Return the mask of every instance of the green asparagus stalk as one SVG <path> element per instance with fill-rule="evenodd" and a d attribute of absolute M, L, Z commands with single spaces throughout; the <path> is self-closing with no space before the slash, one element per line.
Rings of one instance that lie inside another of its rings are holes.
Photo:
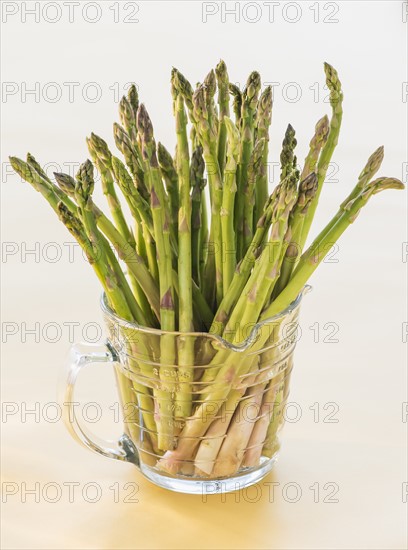
<path fill-rule="evenodd" d="M 32 154 L 31 153 L 27 153 L 27 157 L 26 158 L 27 162 L 39 175 L 41 177 L 46 181 L 49 183 L 52 183 L 50 179 Z"/>
<path fill-rule="evenodd" d="M 121 125 L 116 123 L 113 125 L 114 131 L 114 137 L 116 146 L 123 155 L 126 163 L 135 182 L 135 184 L 144 200 L 149 200 L 149 195 L 146 182 L 145 183 L 144 162 L 138 143 L 137 145 L 133 143 L 127 133 Z"/>
<path fill-rule="evenodd" d="M 257 141 L 251 154 L 248 166 L 248 172 L 246 185 L 243 190 L 245 195 L 244 208 L 244 249 L 246 250 L 252 241 L 253 235 L 253 226 L 254 210 L 256 199 L 256 190 L 257 180 L 264 177 L 265 164 L 264 163 L 264 153 L 267 147 L 267 143 L 264 137 Z"/>
<path fill-rule="evenodd" d="M 192 190 L 191 196 L 192 204 L 191 229 L 192 229 L 191 243 L 192 265 L 192 276 L 197 285 L 201 286 L 200 263 L 201 252 L 202 212 L 202 203 L 205 198 L 203 195 L 205 185 L 204 172 L 205 166 L 202 151 L 202 147 L 198 146 L 193 152 L 191 160 L 190 173 L 190 178 Z"/>
<path fill-rule="evenodd" d="M 255 201 L 253 227 L 255 232 L 257 222 L 262 214 L 264 206 L 268 198 L 268 154 L 269 130 L 272 119 L 272 106 L 273 102 L 272 91 L 272 87 L 268 85 L 260 96 L 257 108 L 255 126 L 256 136 L 256 140 L 266 139 L 262 160 L 262 168 L 256 182 L 255 189 L 255 193 L 256 197 Z"/>
<path fill-rule="evenodd" d="M 250 75 L 242 95 L 241 120 L 241 143 L 237 187 L 237 192 L 235 204 L 235 226 L 237 257 L 237 261 L 241 260 L 245 253 L 244 246 L 244 229 L 245 225 L 244 214 L 245 189 L 247 185 L 248 171 L 248 166 L 254 143 L 254 135 L 255 115 L 261 83 L 259 72 L 254 71 Z"/>
<path fill-rule="evenodd" d="M 289 124 L 286 130 L 284 139 L 282 143 L 282 150 L 280 155 L 281 171 L 281 175 L 280 177 L 281 181 L 285 178 L 292 172 L 294 167 L 296 164 L 296 158 L 294 154 L 294 151 L 297 144 L 297 141 L 295 137 L 295 131 L 291 125 Z"/>
<path fill-rule="evenodd" d="M 142 165 L 141 153 L 131 141 L 127 133 L 118 124 L 114 125 L 115 137 L 115 141 L 118 148 L 124 156 L 127 164 L 134 178 L 135 185 L 131 185 L 129 178 L 126 178 L 126 189 L 124 195 L 130 207 L 132 215 L 135 217 L 138 224 L 139 222 L 136 210 L 140 210 L 141 216 L 147 216 L 149 198 L 147 192 Z M 156 253 L 154 240 L 152 236 L 152 223 L 144 224 L 141 229 L 144 237 L 146 249 L 146 254 L 150 271 L 156 281 L 158 281 L 158 270 L 156 258 Z M 109 165 L 113 172 L 112 160 L 112 156 L 103 140 L 96 140 L 91 136 L 94 141 L 94 148 L 97 149 L 98 153 Z M 134 128 L 133 134 L 136 135 L 137 130 L 131 121 L 134 107 L 131 107 L 128 102 L 126 113 L 128 120 L 127 124 L 128 128 Z M 123 180 L 118 178 L 118 173 L 116 179 L 123 192 Z M 121 119 L 125 117 L 124 111 L 122 110 Z M 124 170 L 121 170 L 121 176 L 125 174 Z"/>
<path fill-rule="evenodd" d="M 97 135 L 92 134 L 91 138 L 87 138 L 88 149 L 92 159 L 101 175 L 102 188 L 107 200 L 114 220 L 118 229 L 126 240 L 134 249 L 136 245 L 135 237 L 130 230 L 124 217 L 120 202 L 117 196 L 114 185 L 114 171 L 112 163 L 112 155 L 105 141 Z M 132 286 L 138 303 L 144 313 L 146 319 L 154 324 L 154 320 L 151 313 L 147 299 L 136 278 L 131 273 L 130 277 Z M 131 195 L 125 194 L 124 195 L 128 205 L 131 200 Z M 129 190 L 134 189 L 133 181 L 131 186 L 129 186 Z M 136 227 L 135 234 L 138 231 Z M 132 109 L 129 104 L 129 109 Z M 132 213 L 134 216 L 134 209 Z"/>
<path fill-rule="evenodd" d="M 112 156 L 111 163 L 112 169 L 115 179 L 127 201 L 131 213 L 137 223 L 137 224 L 145 226 L 152 236 L 154 232 L 152 216 L 149 205 L 141 196 L 134 183 L 125 166 L 119 158 Z"/>
<path fill-rule="evenodd" d="M 142 144 L 142 151 L 146 166 L 146 172 L 151 198 L 151 205 L 156 245 L 157 245 L 160 292 L 160 318 L 162 331 L 170 332 L 175 330 L 175 309 L 174 292 L 172 278 L 172 256 L 171 252 L 169 220 L 165 210 L 165 193 L 158 162 L 156 151 L 156 145 L 153 135 L 153 127 L 149 116 L 143 104 L 138 108 L 137 125 Z M 161 362 L 163 366 L 160 370 L 161 387 L 158 401 L 159 413 L 157 418 L 158 430 L 158 445 L 161 450 L 173 449 L 174 442 L 173 398 L 174 384 L 175 344 L 173 335 L 164 335 L 161 341 Z"/>
<path fill-rule="evenodd" d="M 222 201 L 222 181 L 218 163 L 217 150 L 217 128 L 215 122 L 215 116 L 213 104 L 213 89 L 214 85 L 211 78 L 207 77 L 208 84 L 210 91 L 203 85 L 196 90 L 193 96 L 194 115 L 196 130 L 201 144 L 203 148 L 203 155 L 206 163 L 210 189 L 211 203 L 211 219 L 210 242 L 213 246 L 213 250 L 209 252 L 207 265 L 211 268 L 214 261 L 215 274 L 214 278 L 214 272 L 206 272 L 205 279 L 209 287 L 215 279 L 216 297 L 216 303 L 219 304 L 222 299 L 223 288 L 222 269 L 222 238 L 220 212 Z"/>
<path fill-rule="evenodd" d="M 173 68 L 171 78 L 175 90 L 182 95 L 188 112 L 191 123 L 195 123 L 193 96 L 194 91 L 190 83 L 183 74 L 179 72 L 176 68 Z"/>
<path fill-rule="evenodd" d="M 103 192 L 106 198 L 116 226 L 123 236 L 129 243 L 134 244 L 134 239 L 132 235 L 122 211 L 121 205 L 115 190 L 111 169 L 111 156 L 107 143 L 101 138 L 95 134 L 91 134 L 91 138 L 87 140 L 88 149 L 92 159 L 100 173 Z"/>
<path fill-rule="evenodd" d="M 326 77 L 326 83 L 330 91 L 330 102 L 332 110 L 332 117 L 330 121 L 330 128 L 327 140 L 320 154 L 317 167 L 318 185 L 317 193 L 311 203 L 305 218 L 303 226 L 302 238 L 300 244 L 301 249 L 303 249 L 308 236 L 318 203 L 326 175 L 332 156 L 337 145 L 343 114 L 342 106 L 343 98 L 343 94 L 340 81 L 336 70 L 326 62 L 324 66 Z"/>
<path fill-rule="evenodd" d="M 208 222 L 208 212 L 206 198 L 206 194 L 202 191 L 202 197 L 200 209 L 200 233 L 199 256 L 200 289 L 204 290 L 206 288 L 204 284 L 205 267 L 207 262 L 208 256 L 209 237 Z M 203 187 L 203 191 L 207 183 L 207 179 L 205 177 L 202 181 Z M 211 299 L 207 301 L 210 303 Z"/>
<path fill-rule="evenodd" d="M 137 113 L 139 105 L 139 97 L 137 88 L 135 84 L 133 84 L 129 87 L 128 94 L 128 100 L 132 108 L 135 122 L 136 122 L 137 117 Z M 136 126 L 135 124 L 135 129 L 137 133 L 137 130 Z"/>
<path fill-rule="evenodd" d="M 177 153 L 176 160 L 178 179 L 179 210 L 178 215 L 178 239 L 179 253 L 178 257 L 179 303 L 179 330 L 186 333 L 193 332 L 192 265 L 192 245 L 191 230 L 192 210 L 190 194 L 190 179 L 189 150 L 187 132 L 187 116 L 185 110 L 183 96 L 177 88 L 177 82 L 173 78 L 172 85 L 172 92 L 174 100 L 174 112 L 176 124 L 177 146 Z M 176 398 L 176 412 L 182 419 L 190 415 L 192 403 L 191 386 L 193 379 L 194 351 L 194 341 L 188 336 L 179 340 L 179 375 L 180 388 Z"/>
<path fill-rule="evenodd" d="M 166 189 L 169 200 L 172 229 L 174 235 L 178 240 L 178 215 L 179 207 L 178 184 L 178 177 L 177 172 L 174 166 L 173 160 L 170 154 L 164 146 L 164 145 L 159 142 L 157 151 L 160 170 L 166 185 Z"/>
<path fill-rule="evenodd" d="M 289 224 L 291 231 L 291 241 L 286 251 L 282 265 L 280 277 L 274 291 L 274 297 L 282 291 L 288 283 L 295 266 L 297 260 L 301 253 L 300 247 L 300 243 L 304 221 L 308 209 L 317 191 L 317 175 L 312 171 L 299 185 L 299 191 L 297 201 L 290 216 Z"/>
<path fill-rule="evenodd" d="M 137 108 L 135 113 L 134 108 L 130 102 L 129 99 L 124 96 L 120 99 L 119 108 L 119 114 L 121 122 L 127 133 L 131 141 L 134 146 L 138 147 L 137 142 L 137 131 L 136 122 Z"/>
<path fill-rule="evenodd" d="M 232 94 L 233 100 L 233 109 L 235 117 L 235 124 L 239 129 L 241 125 L 241 119 L 242 103 L 243 99 L 242 98 L 242 94 L 239 88 L 235 84 L 231 83 L 229 85 L 229 92 L 231 96 Z"/>
<path fill-rule="evenodd" d="M 239 131 L 229 117 L 225 116 L 224 121 L 228 138 L 227 153 L 227 160 L 224 175 L 224 183 L 221 214 L 223 257 L 223 294 L 225 298 L 233 278 L 236 266 L 236 247 L 234 228 L 234 206 L 235 196 L 237 189 L 236 176 L 238 163 L 240 136 Z"/>
<path fill-rule="evenodd" d="M 225 62 L 221 60 L 218 64 L 215 71 L 217 81 L 218 91 L 219 119 L 220 120 L 218 136 L 218 162 L 220 169 L 221 176 L 223 176 L 226 159 L 226 148 L 227 132 L 224 120 L 224 117 L 230 117 L 229 102 L 229 78 Z"/>
<path fill-rule="evenodd" d="M 317 162 L 321 151 L 327 141 L 329 133 L 329 120 L 326 114 L 317 123 L 315 127 L 315 132 L 309 144 L 309 151 L 306 157 L 300 179 L 302 181 L 313 172 L 316 172 Z"/>

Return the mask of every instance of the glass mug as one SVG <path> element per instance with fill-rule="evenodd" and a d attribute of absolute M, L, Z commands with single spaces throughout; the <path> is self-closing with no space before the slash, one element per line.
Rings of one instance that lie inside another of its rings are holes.
<path fill-rule="evenodd" d="M 298 321 L 302 296 L 311 289 L 307 285 L 293 303 L 281 313 L 267 320 L 247 328 L 248 333 L 241 344 L 234 345 L 214 334 L 168 332 L 139 326 L 123 320 L 110 310 L 103 295 L 101 305 L 109 337 L 105 345 L 78 344 L 72 347 L 64 378 L 61 398 L 66 426 L 74 438 L 84 446 L 104 456 L 136 464 L 144 476 L 157 485 L 175 491 L 194 494 L 235 491 L 258 482 L 270 471 L 276 459 L 280 446 L 278 435 L 283 423 L 283 410 L 288 396 L 294 351 L 299 334 Z M 75 412 L 74 388 L 79 371 L 94 362 L 113 363 L 124 423 L 124 435 L 116 442 L 104 441 L 88 432 L 78 419 Z"/>

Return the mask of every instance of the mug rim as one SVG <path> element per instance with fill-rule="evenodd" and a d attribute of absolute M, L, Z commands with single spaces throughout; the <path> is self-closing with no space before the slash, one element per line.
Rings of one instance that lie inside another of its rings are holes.
<path fill-rule="evenodd" d="M 261 327 L 272 322 L 276 321 L 289 314 L 300 305 L 303 296 L 309 293 L 312 289 L 311 285 L 306 284 L 295 299 L 283 310 L 273 316 L 258 322 L 253 327 L 248 337 L 241 344 L 232 344 L 219 335 L 208 332 L 193 332 L 165 331 L 158 328 L 146 327 L 135 322 L 131 322 L 124 319 L 111 310 L 107 302 L 107 298 L 104 291 L 101 296 L 100 304 L 103 314 L 113 321 L 117 323 L 124 328 L 137 330 L 149 334 L 153 334 L 157 336 L 168 335 L 175 337 L 184 337 L 188 336 L 195 337 L 207 337 L 216 340 L 225 347 L 239 351 L 244 351 L 255 341 L 257 334 Z"/>

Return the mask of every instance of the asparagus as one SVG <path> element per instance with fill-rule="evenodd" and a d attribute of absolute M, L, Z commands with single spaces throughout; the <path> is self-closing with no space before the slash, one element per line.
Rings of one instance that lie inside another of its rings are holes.
<path fill-rule="evenodd" d="M 297 141 L 295 137 L 295 131 L 291 125 L 289 124 L 286 130 L 283 142 L 282 143 L 282 150 L 280 155 L 281 171 L 280 179 L 282 180 L 291 173 L 293 169 L 296 164 L 296 158 L 294 154 L 294 151 L 297 144 Z"/>
<path fill-rule="evenodd" d="M 306 157 L 303 168 L 300 178 L 302 182 L 307 176 L 316 171 L 317 162 L 321 151 L 327 140 L 329 133 L 329 120 L 326 114 L 317 123 L 315 127 L 315 132 L 310 142 L 309 147 L 309 151 Z"/>
<path fill-rule="evenodd" d="M 124 96 L 120 99 L 119 108 L 119 114 L 122 126 L 125 128 L 126 132 L 130 138 L 133 145 L 138 147 L 137 142 L 137 129 L 136 125 L 137 107 L 135 113 L 134 107 L 138 101 L 138 99 L 134 105 L 130 103 L 129 99 Z M 133 96 L 133 102 L 135 99 Z"/>
<path fill-rule="evenodd" d="M 253 136 L 255 119 L 255 115 L 261 83 L 259 72 L 254 71 L 250 75 L 242 95 L 241 118 L 240 131 L 241 129 L 241 143 L 239 165 L 237 191 L 237 199 L 235 203 L 235 226 L 237 253 L 238 262 L 244 255 L 244 190 L 247 184 L 247 170 L 253 146 Z"/>
<path fill-rule="evenodd" d="M 187 134 L 187 118 L 185 110 L 183 96 L 177 88 L 177 82 L 173 78 L 172 85 L 172 92 L 174 100 L 174 111 L 176 124 L 177 146 L 177 155 L 176 160 L 178 179 L 179 210 L 178 215 L 178 239 L 179 253 L 178 257 L 179 297 L 179 331 L 184 332 L 193 332 L 192 267 L 192 257 L 191 248 L 192 244 L 191 233 L 191 223 L 192 211 L 190 193 L 190 179 L 189 150 Z M 190 415 L 192 402 L 191 383 L 193 379 L 194 349 L 193 340 L 188 336 L 180 340 L 179 353 L 179 372 L 180 390 L 177 395 L 176 404 L 177 413 L 183 418 Z"/>
<path fill-rule="evenodd" d="M 229 79 L 227 69 L 225 62 L 221 60 L 217 66 L 215 71 L 216 75 L 218 90 L 218 94 L 219 116 L 220 120 L 218 136 L 218 163 L 220 168 L 221 176 L 223 176 L 226 159 L 226 148 L 227 132 L 224 118 L 230 116 L 229 105 Z"/>
<path fill-rule="evenodd" d="M 268 153 L 269 131 L 272 119 L 272 105 L 273 103 L 272 86 L 267 86 L 260 96 L 257 108 L 255 126 L 256 140 L 266 139 L 265 145 L 262 158 L 262 167 L 256 181 L 255 190 L 256 198 L 255 202 L 253 226 L 254 230 L 259 219 L 262 214 L 264 206 L 268 197 Z"/>
<path fill-rule="evenodd" d="M 178 237 L 178 215 L 179 207 L 178 184 L 178 175 L 174 165 L 173 160 L 170 154 L 164 146 L 164 145 L 159 142 L 157 151 L 160 170 L 166 185 L 166 189 L 169 201 L 169 205 L 171 216 L 172 231 L 174 236 Z"/>
<path fill-rule="evenodd" d="M 250 158 L 248 166 L 248 172 L 246 185 L 243 191 L 245 196 L 244 211 L 244 250 L 246 250 L 252 241 L 253 233 L 253 228 L 254 208 L 257 198 L 256 187 L 258 178 L 264 178 L 264 172 L 265 168 L 264 161 L 264 155 L 267 145 L 265 138 L 260 138 L 255 145 Z"/>
<path fill-rule="evenodd" d="M 289 281 L 297 260 L 301 252 L 300 245 L 304 221 L 306 215 L 311 202 L 317 191 L 317 175 L 312 171 L 304 180 L 300 182 L 299 187 L 298 199 L 290 216 L 289 224 L 291 232 L 291 242 L 287 248 L 283 262 L 279 279 L 274 292 L 274 296 L 278 295 L 285 287 Z"/>
<path fill-rule="evenodd" d="M 238 86 L 230 82 L 229 87 L 229 92 L 233 97 L 233 109 L 235 117 L 235 123 L 238 128 L 240 128 L 241 121 L 242 99 L 242 94 Z"/>
<path fill-rule="evenodd" d="M 329 133 L 326 142 L 321 151 L 317 166 L 318 188 L 315 196 L 310 205 L 304 221 L 301 241 L 300 245 L 302 250 L 308 236 L 318 203 L 325 178 L 333 153 L 337 145 L 343 114 L 342 106 L 343 98 L 343 94 L 340 81 L 336 70 L 329 64 L 325 62 L 324 67 L 326 78 L 326 83 L 330 91 L 330 102 L 332 110 L 332 117 L 330 121 Z"/>
<path fill-rule="evenodd" d="M 199 259 L 199 272 L 200 288 L 205 288 L 204 283 L 204 276 L 205 268 L 208 256 L 209 237 L 208 224 L 208 215 L 206 197 L 204 193 L 202 193 L 202 199 L 200 205 L 200 228 Z M 204 189 L 207 183 L 207 179 L 205 177 L 202 181 L 203 189 Z M 211 299 L 207 301 L 211 302 Z"/>
<path fill-rule="evenodd" d="M 279 413 L 272 416 L 272 409 L 282 409 L 289 388 L 284 380 L 291 368 L 292 351 L 286 359 L 275 335 L 268 334 L 269 319 L 291 305 L 328 250 L 354 220 L 372 195 L 389 188 L 402 190 L 403 184 L 394 178 L 374 178 L 384 158 L 383 146 L 372 153 L 357 182 L 337 212 L 302 255 L 330 160 L 337 142 L 342 116 L 342 91 L 336 70 L 325 63 L 326 80 L 330 91 L 332 117 L 323 116 L 316 125 L 299 181 L 295 152 L 296 136 L 289 124 L 282 144 L 280 182 L 267 200 L 267 177 L 268 145 L 272 111 L 272 90 L 268 86 L 260 96 L 260 75 L 253 71 L 243 92 L 230 82 L 223 60 L 194 91 L 184 76 L 173 68 L 171 80 L 177 139 L 175 162 L 162 144 L 156 148 L 152 124 L 134 85 L 119 104 L 120 124 L 114 126 L 115 142 L 126 163 L 112 155 L 105 141 L 93 133 L 87 141 L 93 163 L 99 171 L 113 222 L 93 203 L 94 169 L 90 160 L 82 164 L 76 178 L 56 172 L 57 187 L 30 152 L 26 162 L 12 156 L 11 166 L 44 197 L 83 248 L 104 289 L 111 309 L 125 320 L 152 328 L 160 326 L 160 346 L 155 346 L 154 337 L 125 343 L 132 379 L 118 381 L 125 399 L 137 402 L 147 445 L 144 449 L 143 460 L 150 454 L 150 463 L 169 472 L 214 477 L 230 475 L 243 468 L 255 468 L 262 456 L 270 456 L 276 451 L 276 434 L 280 421 Z M 134 219 L 134 232 L 129 229 L 114 184 L 119 186 Z M 261 409 L 253 422 L 241 421 L 242 411 L 248 403 Z M 211 215 L 210 236 L 208 232 L 204 171 L 208 174 Z M 217 338 L 196 342 L 191 332 L 204 329 Z M 229 93 L 233 96 L 234 124 L 229 117 Z M 190 156 L 186 110 L 192 124 Z M 243 331 L 256 324 L 257 328 L 247 340 Z M 165 454 L 155 465 L 153 452 Z M 135 429 L 128 429 L 134 439 L 142 438 Z M 218 109 L 214 97 L 218 87 Z M 212 245 L 213 253 L 205 253 Z"/>
<path fill-rule="evenodd" d="M 233 217 L 235 196 L 237 190 L 236 177 L 239 153 L 239 131 L 229 118 L 225 115 L 224 122 L 228 136 L 227 159 L 224 175 L 224 185 L 221 212 L 220 210 L 222 232 L 223 260 L 223 295 L 226 296 L 233 277 L 236 266 L 236 257 L 234 223 Z"/>
<path fill-rule="evenodd" d="M 215 115 L 214 108 L 212 104 L 213 100 L 214 83 L 212 77 L 206 77 L 207 84 L 199 87 L 194 93 L 193 98 L 193 102 L 195 125 L 198 137 L 203 148 L 203 155 L 206 163 L 210 188 L 210 192 L 212 207 L 210 241 L 214 248 L 212 253 L 209 253 L 209 266 L 212 267 L 210 262 L 214 261 L 215 277 L 213 277 L 213 272 L 208 274 L 209 283 L 215 279 L 216 297 L 216 303 L 219 304 L 222 299 L 223 286 L 222 271 L 222 252 L 221 247 L 222 239 L 220 214 L 222 199 L 222 180 L 217 155 L 217 130 L 214 119 Z"/>
<path fill-rule="evenodd" d="M 114 123 L 113 127 L 114 129 L 114 136 L 116 147 L 123 155 L 126 163 L 134 179 L 135 184 L 143 198 L 147 201 L 149 198 L 148 189 L 145 180 L 144 167 L 144 161 L 138 144 L 133 143 L 127 133 L 121 125 Z"/>
<path fill-rule="evenodd" d="M 205 165 L 202 153 L 202 147 L 198 146 L 193 152 L 191 160 L 190 173 L 190 178 L 192 190 L 191 197 L 192 203 L 191 226 L 192 231 L 191 242 L 192 266 L 192 276 L 197 285 L 201 284 L 200 264 L 202 240 L 201 234 L 203 230 L 202 225 L 202 204 L 204 199 L 203 194 L 205 183 L 204 175 Z"/>
<path fill-rule="evenodd" d="M 146 172 L 151 198 L 151 205 L 155 238 L 157 248 L 160 291 L 160 318 L 162 331 L 170 332 L 175 330 L 175 315 L 174 292 L 172 278 L 172 256 L 171 252 L 169 222 L 165 209 L 165 192 L 160 173 L 156 151 L 156 145 L 153 135 L 153 127 L 149 116 L 143 104 L 140 104 L 137 115 L 137 126 L 142 144 L 142 151 L 146 166 Z M 158 429 L 158 447 L 163 450 L 173 448 L 174 442 L 173 400 L 174 382 L 173 378 L 175 359 L 175 343 L 172 335 L 164 335 L 161 341 L 161 351 L 160 356 L 161 362 L 164 366 L 160 369 L 160 376 L 162 383 L 158 400 L 159 414 L 157 419 Z"/>
<path fill-rule="evenodd" d="M 189 114 L 190 121 L 193 123 L 195 122 L 193 96 L 194 91 L 189 81 L 185 78 L 183 74 L 179 72 L 175 67 L 172 71 L 171 77 L 174 87 L 182 96 Z"/>
<path fill-rule="evenodd" d="M 88 149 L 93 161 L 101 175 L 102 190 L 106 198 L 116 226 L 126 240 L 130 243 L 135 244 L 122 210 L 121 205 L 115 190 L 112 174 L 112 165 L 111 163 L 112 157 L 107 144 L 102 138 L 92 133 L 90 138 L 87 141 Z"/>
<path fill-rule="evenodd" d="M 135 120 L 136 121 L 137 116 L 137 112 L 139 105 L 139 97 L 137 88 L 135 84 L 133 84 L 129 87 L 128 94 L 128 100 L 133 110 L 134 121 Z M 135 129 L 137 132 L 137 129 L 135 125 Z"/>
<path fill-rule="evenodd" d="M 127 201 L 131 213 L 137 224 L 145 226 L 145 227 L 153 237 L 154 232 L 152 216 L 149 205 L 141 196 L 134 183 L 125 166 L 119 158 L 112 156 L 111 163 L 112 169 L 115 179 Z"/>

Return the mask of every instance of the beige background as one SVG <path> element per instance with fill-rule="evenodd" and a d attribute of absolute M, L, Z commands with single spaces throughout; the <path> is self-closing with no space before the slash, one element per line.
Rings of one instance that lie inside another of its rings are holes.
<path fill-rule="evenodd" d="M 102 459 L 75 445 L 60 422 L 54 422 L 57 378 L 71 341 L 98 338 L 99 288 L 76 248 L 73 262 L 68 253 L 69 236 L 39 195 L 10 173 L 6 162 L 2 169 L 2 298 L 3 345 L 2 354 L 2 548 L 11 549 L 163 548 L 350 549 L 398 549 L 406 547 L 406 424 L 403 413 L 407 397 L 403 324 L 406 320 L 404 245 L 407 195 L 390 192 L 374 200 L 340 242 L 331 262 L 323 264 L 312 280 L 314 291 L 303 301 L 302 337 L 298 345 L 288 417 L 280 459 L 272 474 L 256 487 L 240 493 L 205 498 L 170 493 L 150 485 L 132 466 Z M 65 9 L 59 22 L 47 23 L 57 12 L 41 12 L 39 22 L 22 18 L 23 3 L 12 3 L 19 11 L 3 22 L 3 96 L 2 161 L 11 153 L 23 157 L 28 149 L 49 168 L 67 170 L 66 162 L 81 162 L 86 156 L 84 137 L 93 130 L 111 140 L 111 123 L 116 118 L 115 91 L 134 79 L 151 113 L 157 136 L 172 148 L 174 137 L 169 81 L 170 66 L 176 65 L 195 83 L 223 56 L 233 80 L 242 83 L 251 69 L 260 69 L 264 83 L 279 82 L 275 95 L 271 161 L 276 162 L 285 126 L 290 121 L 298 132 L 299 158 L 303 158 L 316 120 L 329 109 L 324 100 L 322 61 L 327 60 L 338 68 L 345 92 L 343 133 L 335 156 L 338 171 L 326 185 L 316 222 L 324 223 L 350 188 L 369 154 L 380 144 L 385 144 L 386 156 L 381 173 L 406 178 L 406 103 L 403 99 L 407 54 L 402 2 L 320 2 L 320 22 L 314 24 L 311 3 L 301 2 L 302 15 L 296 24 L 284 20 L 297 15 L 283 3 L 276 9 L 274 22 L 269 22 L 267 9 L 242 12 L 238 23 L 230 15 L 223 24 L 220 12 L 202 22 L 202 2 L 139 2 L 138 23 L 123 23 L 133 7 L 100 1 L 101 19 L 92 25 L 81 16 L 82 3 L 72 24 Z M 103 409 L 102 419 L 93 426 L 101 436 L 120 435 L 120 425 L 114 421 L 114 393 L 110 367 L 94 366 L 82 377 L 78 395 L 84 403 L 97 402 Z M 334 9 L 327 4 L 338 5 L 337 23 L 322 22 Z M 101 99 L 92 103 L 81 94 L 100 89 Z M 303 91 L 298 101 L 290 102 L 281 92 L 288 92 Z M 71 103 L 66 82 L 78 82 Z M 24 95 L 38 83 L 39 97 Z M 77 483 L 72 503 L 67 483 Z M 63 92 L 58 102 L 49 101 L 58 88 Z M 58 502 L 47 502 L 55 497 L 58 486 L 61 493 Z M 25 413 L 37 406 L 37 415 Z M 38 496 L 26 494 L 33 487 Z M 339 490 L 329 501 L 334 486 Z"/>

